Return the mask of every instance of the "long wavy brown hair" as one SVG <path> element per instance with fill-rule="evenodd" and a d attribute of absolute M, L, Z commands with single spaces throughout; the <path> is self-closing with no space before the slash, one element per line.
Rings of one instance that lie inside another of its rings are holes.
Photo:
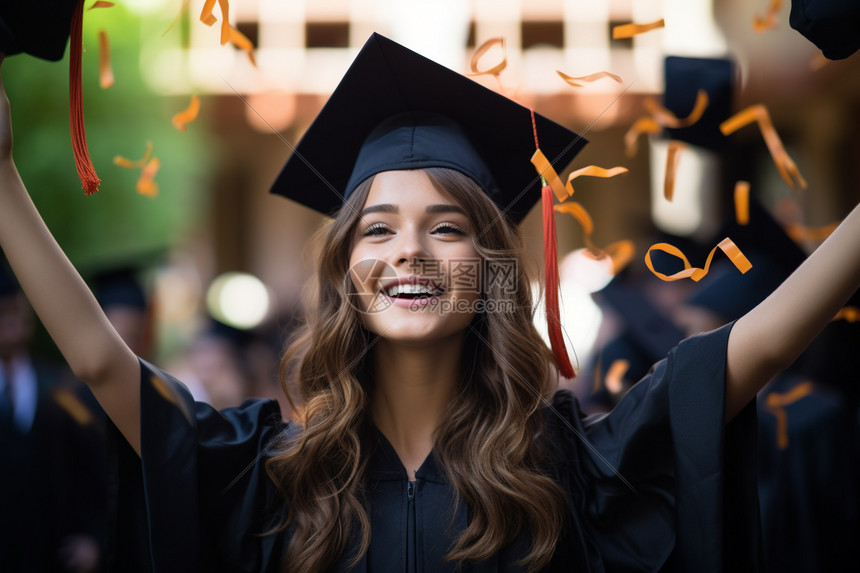
<path fill-rule="evenodd" d="M 541 437 L 544 423 L 541 407 L 556 386 L 550 353 L 534 327 L 530 284 L 519 261 L 521 245 L 517 230 L 471 179 L 445 167 L 425 169 L 435 187 L 466 210 L 470 217 L 478 252 L 486 260 L 504 264 L 515 272 L 514 284 L 484 279 L 483 297 L 489 301 L 512 301 L 513 312 L 479 312 L 467 330 L 457 397 L 451 403 L 436 432 L 434 451 L 457 495 L 458 503 L 467 503 L 471 519 L 447 554 L 448 561 L 477 562 L 491 557 L 525 531 L 533 543 L 522 563 L 532 572 L 548 564 L 563 527 L 564 492 L 544 471 L 546 454 Z M 353 235 L 373 178 L 360 184 L 323 234 L 314 300 L 302 327 L 281 360 L 281 383 L 297 411 L 300 428 L 268 462 L 267 469 L 287 499 L 288 514 L 280 529 L 290 528 L 292 535 L 284 562 L 291 571 L 323 571 L 333 567 L 345 550 L 356 532 L 361 544 L 352 559 L 356 563 L 370 546 L 370 520 L 363 503 L 366 472 L 373 449 L 368 408 L 373 386 L 367 355 L 376 337 L 364 329 L 358 312 L 348 303 L 355 290 L 347 275 Z"/>

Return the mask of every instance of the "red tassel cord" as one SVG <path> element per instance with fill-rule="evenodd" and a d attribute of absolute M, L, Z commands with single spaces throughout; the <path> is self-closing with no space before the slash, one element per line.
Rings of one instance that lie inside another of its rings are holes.
<path fill-rule="evenodd" d="M 574 378 L 575 374 L 565 346 L 561 328 L 558 289 L 560 281 L 559 277 L 557 253 L 556 230 L 553 205 L 553 192 L 551 186 L 545 184 L 542 189 L 542 197 L 544 240 L 545 296 L 546 316 L 551 348 L 560 374 L 566 378 Z"/>
<path fill-rule="evenodd" d="M 70 126 L 73 152 L 79 177 L 86 194 L 90 195 L 98 191 L 100 182 L 88 153 L 84 121 L 82 87 L 82 23 L 84 4 L 84 0 L 79 1 L 72 19 L 71 30 L 69 76 Z"/>

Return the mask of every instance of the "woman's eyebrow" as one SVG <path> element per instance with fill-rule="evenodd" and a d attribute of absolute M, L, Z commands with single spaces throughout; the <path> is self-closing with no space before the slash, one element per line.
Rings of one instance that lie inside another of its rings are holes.
<path fill-rule="evenodd" d="M 378 212 L 387 213 L 398 213 L 398 207 L 393 204 L 379 204 L 367 207 L 362 210 L 360 214 L 362 216 L 369 214 Z"/>
<path fill-rule="evenodd" d="M 465 210 L 460 207 L 456 205 L 450 204 L 437 204 L 435 205 L 431 205 L 426 208 L 426 213 L 458 213 L 466 216 Z"/>

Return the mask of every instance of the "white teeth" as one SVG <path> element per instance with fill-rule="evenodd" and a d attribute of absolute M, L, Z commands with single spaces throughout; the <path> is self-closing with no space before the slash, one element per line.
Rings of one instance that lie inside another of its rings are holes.
<path fill-rule="evenodd" d="M 421 294 L 434 295 L 439 293 L 439 289 L 429 284 L 412 284 L 407 283 L 403 284 L 395 285 L 386 290 L 388 296 L 393 297 L 404 294 Z"/>

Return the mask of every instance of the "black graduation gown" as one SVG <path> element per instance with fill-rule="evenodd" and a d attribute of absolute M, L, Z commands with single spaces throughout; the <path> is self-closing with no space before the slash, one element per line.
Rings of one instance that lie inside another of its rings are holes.
<path fill-rule="evenodd" d="M 549 569 L 580 572 L 669 570 L 717 572 L 758 570 L 758 508 L 755 479 L 755 407 L 748 407 L 723 430 L 725 357 L 729 326 L 684 341 L 648 373 L 609 414 L 584 419 L 572 394 L 560 391 L 546 410 L 552 474 L 567 494 L 569 511 L 565 530 Z M 117 568 L 127 572 L 136 565 L 159 572 L 222 571 L 279 572 L 289 533 L 260 535 L 283 517 L 285 506 L 263 468 L 267 452 L 288 429 L 282 424 L 276 401 L 252 400 L 220 412 L 203 403 L 194 403 L 184 386 L 142 361 L 142 462 L 125 450 L 119 469 L 127 512 L 118 516 Z M 369 469 L 370 549 L 354 569 L 347 568 L 355 543 L 343 555 L 335 570 L 380 573 L 410 571 L 406 554 L 411 536 L 417 572 L 453 571 L 455 565 L 441 561 L 456 534 L 468 521 L 468 508 L 462 503 L 451 521 L 454 495 L 432 453 L 418 471 L 411 501 L 405 469 L 381 433 Z M 489 561 L 464 565 L 465 572 L 522 571 L 516 564 L 529 548 L 523 535 Z"/>

